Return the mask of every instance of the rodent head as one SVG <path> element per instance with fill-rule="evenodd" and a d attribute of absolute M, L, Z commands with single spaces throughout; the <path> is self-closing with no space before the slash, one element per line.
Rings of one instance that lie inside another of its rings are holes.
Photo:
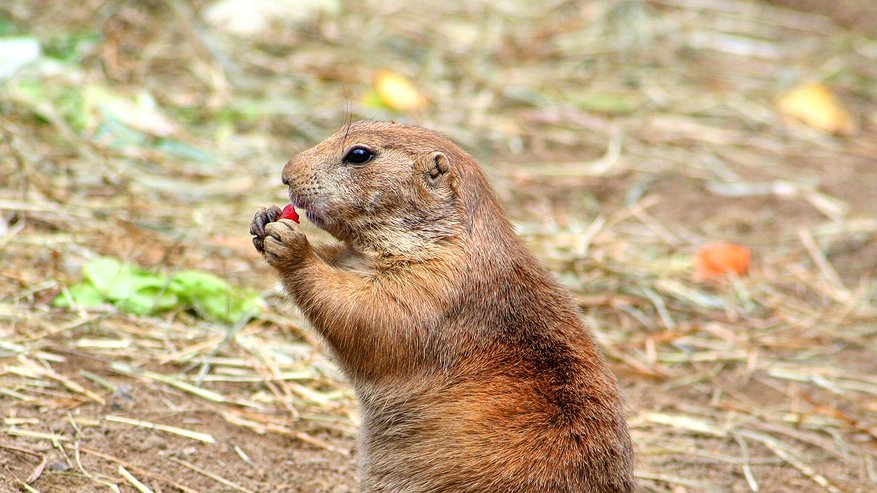
<path fill-rule="evenodd" d="M 358 121 L 347 125 L 318 145 L 295 156 L 283 167 L 282 180 L 289 188 L 290 199 L 297 207 L 304 208 L 308 219 L 340 240 L 347 242 L 359 251 L 388 257 L 425 258 L 438 251 L 442 243 L 457 235 L 464 224 L 457 181 L 460 177 L 460 168 L 472 160 L 465 153 L 441 136 L 422 128 L 386 122 Z"/>

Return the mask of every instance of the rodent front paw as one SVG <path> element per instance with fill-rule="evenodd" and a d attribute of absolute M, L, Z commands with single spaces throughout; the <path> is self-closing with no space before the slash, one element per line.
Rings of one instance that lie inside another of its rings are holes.
<path fill-rule="evenodd" d="M 278 269 L 296 262 L 304 258 L 310 248 L 306 235 L 300 229 L 299 225 L 288 219 L 280 219 L 279 221 L 271 222 L 264 226 L 264 231 L 263 252 L 267 262 Z"/>
<path fill-rule="evenodd" d="M 253 218 L 250 229 L 250 234 L 254 235 L 253 240 L 254 246 L 259 253 L 265 254 L 264 244 L 265 234 L 266 236 L 265 227 L 266 225 L 277 220 L 281 214 L 281 209 L 276 206 L 271 206 L 267 208 L 262 208 L 256 211 Z"/>

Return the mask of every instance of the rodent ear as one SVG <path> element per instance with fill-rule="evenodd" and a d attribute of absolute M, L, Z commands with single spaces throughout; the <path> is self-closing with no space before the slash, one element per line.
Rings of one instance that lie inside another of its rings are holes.
<path fill-rule="evenodd" d="M 451 171 L 450 162 L 447 156 L 443 153 L 439 151 L 435 151 L 428 156 L 424 163 L 426 178 L 430 186 L 437 187 L 447 178 Z"/>

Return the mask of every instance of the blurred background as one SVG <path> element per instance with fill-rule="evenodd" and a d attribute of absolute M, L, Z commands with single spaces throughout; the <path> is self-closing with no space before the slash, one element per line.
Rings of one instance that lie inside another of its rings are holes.
<path fill-rule="evenodd" d="M 422 125 L 446 134 L 485 166 L 521 236 L 562 282 L 572 289 L 625 391 L 644 492 L 865 492 L 877 489 L 877 4 L 869 0 L 693 0 L 495 1 L 189 0 L 41 0 L 0 2 L 0 457 L 0 491 L 198 491 L 355 492 L 357 407 L 344 381 L 277 287 L 275 276 L 253 249 L 247 232 L 254 209 L 287 201 L 278 173 L 285 161 L 355 119 L 389 119 Z M 317 228 L 302 224 L 312 241 L 331 241 Z"/>

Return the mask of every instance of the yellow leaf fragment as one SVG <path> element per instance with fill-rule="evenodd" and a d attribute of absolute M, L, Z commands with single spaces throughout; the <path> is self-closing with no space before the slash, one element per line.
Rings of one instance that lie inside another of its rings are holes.
<path fill-rule="evenodd" d="M 426 99 L 419 91 L 409 79 L 395 72 L 387 70 L 379 70 L 375 76 L 374 81 L 374 88 L 382 103 L 391 109 L 402 112 L 415 111 L 426 107 Z"/>
<path fill-rule="evenodd" d="M 822 84 L 806 84 L 798 87 L 790 91 L 779 100 L 778 107 L 782 114 L 794 118 L 822 131 L 840 135 L 849 135 L 856 130 L 851 116 L 828 87 Z"/>

